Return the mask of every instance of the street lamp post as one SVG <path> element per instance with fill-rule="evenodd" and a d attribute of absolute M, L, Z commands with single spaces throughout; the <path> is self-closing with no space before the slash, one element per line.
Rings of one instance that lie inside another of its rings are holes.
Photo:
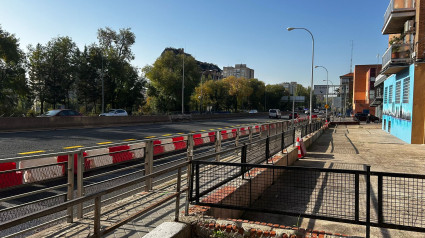
<path fill-rule="evenodd" d="M 297 86 L 296 84 L 295 86 L 295 90 L 293 87 L 292 82 L 290 85 L 292 89 L 293 97 L 292 113 L 292 126 L 295 127 L 294 122 L 295 106 L 295 97 Z"/>
<path fill-rule="evenodd" d="M 184 113 L 184 74 L 185 76 L 184 71 L 184 57 L 185 59 L 184 55 L 185 57 L 184 52 L 184 47 L 183 50 L 183 59 L 182 74 L 183 74 L 182 77 L 182 110 L 181 108 L 182 112 L 182 116 Z"/>
<path fill-rule="evenodd" d="M 315 66 L 315 68 L 320 68 L 318 67 L 325 69 L 327 74 L 327 78 L 326 80 L 327 84 L 326 99 L 326 108 L 325 106 L 326 112 L 326 121 L 328 117 L 328 94 L 329 88 L 328 81 L 329 83 L 328 76 L 328 71 L 326 67 L 322 66 Z"/>
<path fill-rule="evenodd" d="M 310 112 L 309 123 L 313 122 L 312 121 L 312 108 L 313 88 L 314 66 L 314 39 L 313 35 L 308 29 L 304 28 L 300 28 L 288 27 L 287 30 L 290 31 L 294 30 L 295 29 L 301 29 L 306 31 L 311 35 L 312 39 L 312 56 L 311 73 L 311 82 L 310 99 Z"/>
<path fill-rule="evenodd" d="M 334 93 L 335 87 L 335 86 L 332 81 L 331 81 L 327 79 L 328 80 L 323 80 L 325 83 L 325 81 L 329 83 L 329 81 L 332 85 L 333 91 Z M 331 103 L 332 105 L 332 109 L 333 107 L 333 102 Z M 332 110 L 331 113 L 332 115 Z"/>

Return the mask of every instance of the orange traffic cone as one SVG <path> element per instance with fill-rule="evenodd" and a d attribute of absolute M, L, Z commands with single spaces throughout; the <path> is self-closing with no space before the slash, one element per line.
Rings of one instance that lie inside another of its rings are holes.
<path fill-rule="evenodd" d="M 303 158 L 300 145 L 300 140 L 298 136 L 297 138 L 296 144 L 298 151 L 298 159 Z"/>

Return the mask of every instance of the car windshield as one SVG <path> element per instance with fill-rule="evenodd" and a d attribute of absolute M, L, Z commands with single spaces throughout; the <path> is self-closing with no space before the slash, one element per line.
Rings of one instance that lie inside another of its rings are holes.
<path fill-rule="evenodd" d="M 117 110 L 111 109 L 113 110 L 109 110 L 108 113 L 113 113 Z"/>
<path fill-rule="evenodd" d="M 270 110 L 270 113 L 276 113 L 276 110 Z"/>
<path fill-rule="evenodd" d="M 60 110 L 51 110 L 49 111 L 44 115 L 49 116 L 53 116 L 57 114 Z"/>

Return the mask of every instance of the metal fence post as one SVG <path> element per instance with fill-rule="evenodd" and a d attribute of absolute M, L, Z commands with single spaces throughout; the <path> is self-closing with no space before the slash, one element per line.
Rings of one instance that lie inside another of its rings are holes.
<path fill-rule="evenodd" d="M 249 128 L 249 142 L 252 143 L 252 142 L 253 130 L 252 132 L 253 128 L 252 126 L 249 126 L 248 130 Z"/>
<path fill-rule="evenodd" d="M 383 222 L 383 186 L 383 177 L 380 173 L 378 176 L 378 224 L 382 224 Z"/>
<path fill-rule="evenodd" d="M 355 221 L 359 222 L 359 197 L 360 193 L 359 188 L 359 173 L 356 173 L 355 176 Z"/>
<path fill-rule="evenodd" d="M 181 180 L 181 168 L 178 168 L 177 175 L 177 181 L 176 190 L 177 194 L 176 201 L 175 220 L 175 221 L 179 221 L 179 214 L 180 200 L 180 196 Z"/>
<path fill-rule="evenodd" d="M 221 150 L 221 146 L 222 136 L 221 131 L 218 131 L 216 134 L 215 150 L 216 153 L 219 153 Z M 215 159 L 217 160 L 215 161 L 220 161 L 220 156 L 221 155 L 217 154 Z"/>
<path fill-rule="evenodd" d="M 83 150 L 79 150 L 77 154 L 77 197 L 81 197 L 84 196 L 84 183 L 83 185 L 84 180 L 83 176 L 84 170 L 84 163 Z M 77 205 L 77 218 L 81 219 L 83 216 L 83 203 L 81 203 Z"/>
<path fill-rule="evenodd" d="M 199 178 L 200 174 L 199 176 L 199 165 L 198 163 L 194 164 L 197 166 L 195 166 L 196 174 L 196 182 L 195 186 L 196 190 L 195 188 L 196 194 L 196 203 L 199 204 L 199 186 L 200 188 Z"/>
<path fill-rule="evenodd" d="M 295 145 L 296 140 L 295 135 L 295 126 L 293 129 L 293 144 Z"/>
<path fill-rule="evenodd" d="M 153 171 L 153 157 L 154 149 L 153 140 L 150 140 L 146 142 L 146 149 L 145 164 L 144 169 L 145 167 L 145 176 L 148 175 L 150 175 Z M 152 178 L 148 178 L 145 182 L 145 191 L 147 192 L 151 190 L 152 188 Z"/>
<path fill-rule="evenodd" d="M 194 142 L 193 138 L 193 134 L 189 134 L 187 138 L 187 160 L 189 163 L 187 166 L 187 185 L 188 189 L 186 193 L 185 210 L 185 215 L 187 216 L 189 213 L 189 201 L 192 197 L 192 192 L 191 194 L 192 188 L 192 175 L 193 171 L 192 170 L 192 166 L 193 154 L 194 154 L 193 150 Z M 218 134 L 217 132 L 216 136 Z M 216 142 L 217 144 L 217 139 Z"/>
<path fill-rule="evenodd" d="M 74 189 L 74 154 L 72 153 L 73 154 L 68 154 L 67 171 L 67 176 L 68 180 L 67 184 L 68 186 L 67 197 L 67 201 L 68 201 L 73 199 Z M 73 206 L 67 209 L 67 216 L 68 214 L 67 221 L 68 223 L 72 223 L 73 221 Z"/>
<path fill-rule="evenodd" d="M 371 190 L 370 171 L 370 165 L 367 165 L 366 168 L 367 175 L 366 180 L 366 190 L 367 188 L 366 197 L 366 238 L 369 238 L 370 236 L 370 219 L 371 201 L 370 203 L 371 198 L 370 194 Z"/>
<path fill-rule="evenodd" d="M 236 131 L 235 145 L 236 147 L 239 146 L 240 132 L 240 128 L 237 128 Z"/>
<path fill-rule="evenodd" d="M 101 196 L 96 196 L 98 197 L 95 197 L 94 217 L 94 237 L 101 237 L 100 229 L 101 229 L 100 221 L 101 211 Z"/>
<path fill-rule="evenodd" d="M 268 160 L 270 156 L 269 146 L 270 142 L 270 137 L 268 136 L 267 135 L 266 142 L 265 155 L 266 159 L 266 163 L 268 163 Z"/>
<path fill-rule="evenodd" d="M 281 151 L 283 151 L 285 147 L 285 133 L 283 130 L 281 133 Z"/>
<path fill-rule="evenodd" d="M 270 137 L 271 135 L 271 123 L 267 124 L 267 136 Z"/>
<path fill-rule="evenodd" d="M 243 148 L 242 146 L 241 157 L 241 162 L 242 164 L 246 164 L 247 154 L 247 146 L 244 142 Z M 243 179 L 244 179 L 245 169 L 246 168 L 242 166 L 241 168 L 242 178 Z"/>

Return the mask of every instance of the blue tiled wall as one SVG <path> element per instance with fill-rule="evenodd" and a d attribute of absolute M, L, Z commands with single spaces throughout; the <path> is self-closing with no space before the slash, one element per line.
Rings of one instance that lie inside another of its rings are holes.
<path fill-rule="evenodd" d="M 408 143 L 411 143 L 412 127 L 413 98 L 414 74 L 414 63 L 410 67 L 402 71 L 387 78 L 384 83 L 384 100 L 383 106 L 382 129 L 388 132 L 389 130 L 388 126 L 391 121 L 391 129 L 390 133 L 395 136 Z M 403 103 L 403 88 L 404 82 L 410 76 L 409 103 Z M 396 92 L 396 82 L 401 81 L 401 94 L 400 103 L 396 104 L 395 102 Z M 389 99 L 388 95 L 385 95 L 387 92 L 386 87 L 389 91 L 389 85 L 393 85 L 392 102 L 393 103 L 389 103 Z"/>

